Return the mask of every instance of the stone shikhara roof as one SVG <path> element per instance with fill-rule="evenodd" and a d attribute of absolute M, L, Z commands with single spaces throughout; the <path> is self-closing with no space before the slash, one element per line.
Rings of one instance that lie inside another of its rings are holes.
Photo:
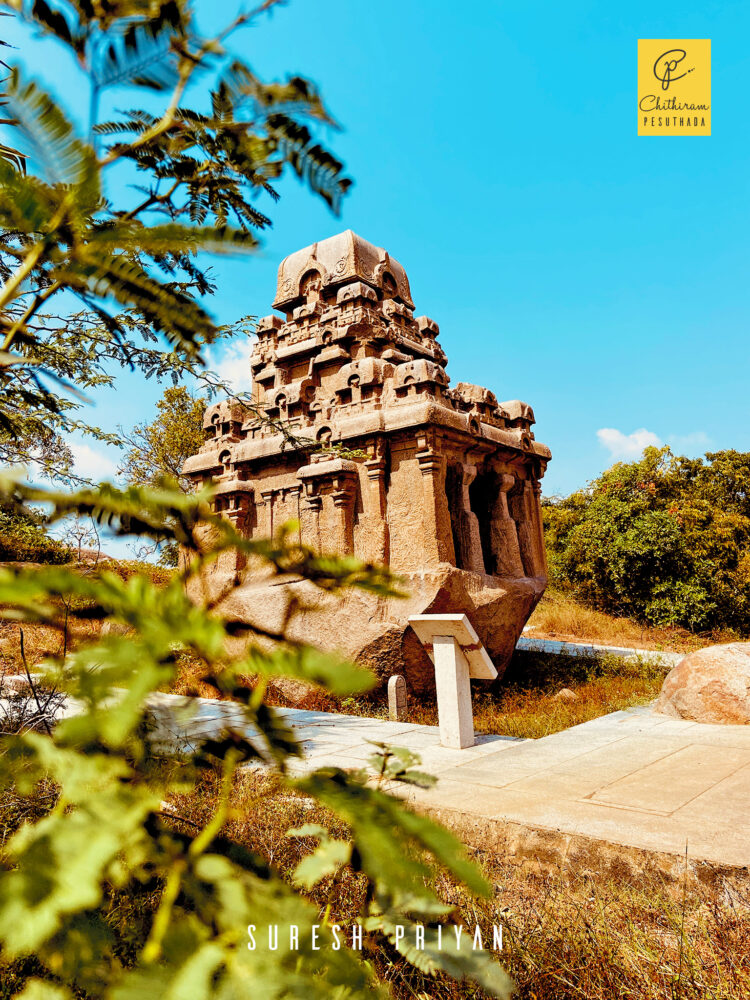
<path fill-rule="evenodd" d="M 445 368 L 448 360 L 437 339 L 439 326 L 426 316 L 415 317 L 407 274 L 396 260 L 349 230 L 290 255 L 280 264 L 274 308 L 285 311 L 285 320 L 272 314 L 258 322 L 258 344 L 251 360 L 254 399 L 259 409 L 274 422 L 283 421 L 293 433 L 321 444 L 433 423 L 533 456 L 542 470 L 551 452 L 533 439 L 533 408 L 517 400 L 499 403 L 492 391 L 463 381 L 451 389 Z M 226 401 L 208 408 L 204 421 L 208 437 L 205 447 L 185 464 L 186 474 L 218 472 L 224 466 L 219 453 L 226 444 L 235 463 L 273 455 L 284 439 L 272 422 L 264 424 L 240 405 Z"/>

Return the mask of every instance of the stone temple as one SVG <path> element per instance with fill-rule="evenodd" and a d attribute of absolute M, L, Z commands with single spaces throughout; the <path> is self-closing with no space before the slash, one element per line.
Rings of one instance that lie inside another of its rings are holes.
<path fill-rule="evenodd" d="M 230 583 L 240 584 L 222 604 L 222 611 L 267 628 L 280 627 L 291 600 L 302 607 L 292 620 L 291 634 L 325 648 L 335 649 L 371 667 L 382 678 L 402 672 L 415 694 L 432 687 L 433 668 L 407 621 L 411 614 L 462 612 L 468 616 L 501 675 L 523 627 L 546 586 L 547 572 L 540 506 L 540 483 L 551 452 L 534 439 L 532 407 L 517 400 L 499 402 L 489 389 L 462 381 L 451 388 L 435 321 L 415 315 L 409 282 L 403 267 L 390 254 L 348 231 L 293 253 L 280 264 L 274 309 L 281 313 L 261 319 L 251 363 L 254 402 L 262 419 L 236 402 L 222 401 L 205 411 L 206 444 L 185 463 L 184 471 L 196 485 L 212 482 L 216 489 L 215 507 L 249 537 L 268 537 L 290 520 L 298 522 L 301 542 L 317 549 L 386 564 L 403 578 L 407 599 L 386 599 L 355 589 L 341 597 L 323 596 L 307 582 L 274 578 L 226 552 L 206 582 L 214 599 Z M 325 448 L 339 442 L 356 457 L 343 458 Z M 292 443 L 278 429 L 282 422 L 296 438 Z"/>

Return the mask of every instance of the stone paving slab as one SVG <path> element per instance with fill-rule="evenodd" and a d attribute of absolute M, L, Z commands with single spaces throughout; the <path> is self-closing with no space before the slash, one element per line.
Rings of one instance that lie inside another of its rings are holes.
<path fill-rule="evenodd" d="M 462 812 L 465 816 L 490 817 L 539 829 L 604 840 L 644 850 L 672 853 L 722 865 L 750 867 L 750 727 L 712 726 L 674 720 L 651 713 L 630 710 L 601 718 L 540 740 L 525 742 L 504 753 L 442 770 L 435 790 L 410 792 L 408 797 L 416 804 Z"/>
<path fill-rule="evenodd" d="M 516 649 L 522 651 L 541 652 L 561 655 L 595 657 L 611 655 L 626 659 L 637 658 L 641 661 L 670 666 L 674 666 L 682 660 L 686 654 L 655 650 L 640 649 L 629 647 L 610 646 L 584 642 L 575 642 L 546 639 L 529 634 L 534 630 L 533 625 L 524 629 L 524 634 L 517 642 Z"/>
<path fill-rule="evenodd" d="M 673 719 L 643 707 L 613 713 L 536 741 L 481 734 L 475 746 L 462 751 L 441 747 L 438 728 L 343 715 L 287 709 L 279 710 L 302 742 L 305 759 L 294 763 L 295 773 L 327 765 L 359 769 L 375 751 L 374 742 L 405 746 L 421 756 L 421 768 L 439 777 L 432 789 L 393 788 L 415 805 L 449 819 L 458 831 L 482 827 L 481 841 L 487 843 L 487 822 L 610 842 L 635 849 L 683 856 L 720 865 L 750 867 L 750 727 L 707 725 Z M 237 720 L 235 706 L 201 701 L 188 726 L 191 736 L 215 734 L 217 725 Z M 165 707 L 175 696 L 159 695 Z"/>
<path fill-rule="evenodd" d="M 645 707 L 616 712 L 539 740 L 522 740 L 496 735 L 479 735 L 474 747 L 457 751 L 440 746 L 439 728 L 337 714 L 287 709 L 277 710 L 299 738 L 305 757 L 292 765 L 295 773 L 326 765 L 361 769 L 378 742 L 407 747 L 422 757 L 421 769 L 438 776 L 436 787 L 427 790 L 395 786 L 393 791 L 440 817 L 476 846 L 507 845 L 507 829 L 526 830 L 526 837 L 557 838 L 565 854 L 574 838 L 685 858 L 716 865 L 750 868 L 750 726 L 717 726 L 671 719 Z M 150 699 L 158 727 L 163 727 L 165 740 L 197 740 L 216 735 L 223 727 L 241 728 L 251 741 L 260 734 L 242 722 L 242 710 L 230 703 L 160 694 Z M 65 715 L 77 709 L 69 704 Z"/>

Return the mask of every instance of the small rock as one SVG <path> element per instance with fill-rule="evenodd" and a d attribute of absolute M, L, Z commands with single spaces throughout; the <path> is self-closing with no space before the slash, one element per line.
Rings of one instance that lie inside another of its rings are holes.
<path fill-rule="evenodd" d="M 313 710 L 318 708 L 320 701 L 320 693 L 315 687 L 302 681 L 286 677 L 275 677 L 269 682 L 268 691 L 273 695 L 280 696 L 293 707 L 300 709 Z"/>
<path fill-rule="evenodd" d="M 662 714 L 703 723 L 724 724 L 750 724 L 750 641 L 710 646 L 687 655 L 670 672 L 665 679 L 654 710 Z"/>
<path fill-rule="evenodd" d="M 563 688 L 555 694 L 552 700 L 566 702 L 572 702 L 578 700 L 579 696 L 574 691 L 569 688 Z"/>
<path fill-rule="evenodd" d="M 16 675 L 6 675 L 0 679 L 0 690 L 4 693 L 10 694 L 30 691 L 30 687 L 28 679 L 25 674 L 20 674 Z M 32 679 L 35 684 L 41 682 L 41 675 L 38 673 L 32 673 Z"/>
<path fill-rule="evenodd" d="M 108 619 L 102 624 L 100 634 L 101 636 L 112 635 L 132 635 L 135 631 L 133 627 L 123 623 L 113 621 Z"/>

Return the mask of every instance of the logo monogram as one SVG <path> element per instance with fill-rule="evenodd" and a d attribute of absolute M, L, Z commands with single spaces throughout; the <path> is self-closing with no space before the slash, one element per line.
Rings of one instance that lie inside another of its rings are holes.
<path fill-rule="evenodd" d="M 653 68 L 654 76 L 661 82 L 663 91 L 668 91 L 671 82 L 681 79 L 689 73 L 694 71 L 692 68 L 678 75 L 674 75 L 675 71 L 679 65 L 686 57 L 686 51 L 683 49 L 671 49 L 659 56 L 655 63 Z"/>

